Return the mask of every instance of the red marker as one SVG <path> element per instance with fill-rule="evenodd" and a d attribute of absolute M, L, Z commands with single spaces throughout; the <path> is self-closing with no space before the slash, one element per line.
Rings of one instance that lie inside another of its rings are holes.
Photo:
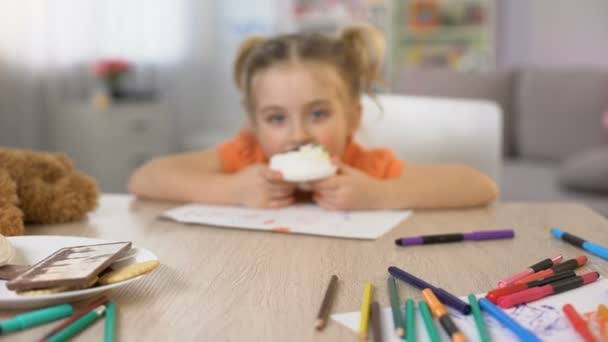
<path fill-rule="evenodd" d="M 560 272 L 565 271 L 574 270 L 579 267 L 583 265 L 587 262 L 587 256 L 581 255 L 575 259 L 571 259 L 554 266 L 549 269 L 540 271 L 529 275 L 514 282 L 516 284 L 522 284 L 527 283 L 531 281 L 547 277 Z"/>
<path fill-rule="evenodd" d="M 568 278 L 575 277 L 576 275 L 574 271 L 563 271 L 545 278 L 536 280 L 522 284 L 515 284 L 502 288 L 492 290 L 487 293 L 486 298 L 493 303 L 497 305 L 498 298 L 514 293 L 522 291 L 529 288 L 546 285 L 560 280 Z"/>
<path fill-rule="evenodd" d="M 545 259 L 519 272 L 509 276 L 507 278 L 499 280 L 497 286 L 498 288 L 502 288 L 512 284 L 516 281 L 524 277 L 539 271 L 547 269 L 551 267 L 560 263 L 563 259 L 562 255 L 557 255 L 550 258 Z"/>
<path fill-rule="evenodd" d="M 598 279 L 600 273 L 596 272 L 590 272 L 580 276 L 564 279 L 557 282 L 538 287 L 531 288 L 515 293 L 501 297 L 497 300 L 498 304 L 501 308 L 509 308 L 519 304 L 531 302 L 545 297 L 551 295 L 560 293 L 568 290 L 573 289 L 592 282 Z"/>
<path fill-rule="evenodd" d="M 572 305 L 568 304 L 563 306 L 563 310 L 566 316 L 574 328 L 583 339 L 587 342 L 595 342 L 596 340 L 590 331 L 585 320 L 579 315 Z"/>

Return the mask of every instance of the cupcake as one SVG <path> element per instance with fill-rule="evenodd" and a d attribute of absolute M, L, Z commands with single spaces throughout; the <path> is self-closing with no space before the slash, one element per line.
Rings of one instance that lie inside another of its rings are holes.
<path fill-rule="evenodd" d="M 331 158 L 323 146 L 319 144 L 307 144 L 300 147 L 296 150 L 274 155 L 270 160 L 270 169 L 280 172 L 285 180 L 291 182 L 308 182 L 328 177 L 335 174 L 337 169 L 335 165 L 331 162 Z"/>

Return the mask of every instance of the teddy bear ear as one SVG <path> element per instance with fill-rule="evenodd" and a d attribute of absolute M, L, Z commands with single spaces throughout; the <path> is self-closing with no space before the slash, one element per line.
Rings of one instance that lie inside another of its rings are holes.
<path fill-rule="evenodd" d="M 65 168 L 69 170 L 73 169 L 73 163 L 65 154 L 61 153 L 55 153 L 53 154 L 56 160 L 62 164 Z"/>

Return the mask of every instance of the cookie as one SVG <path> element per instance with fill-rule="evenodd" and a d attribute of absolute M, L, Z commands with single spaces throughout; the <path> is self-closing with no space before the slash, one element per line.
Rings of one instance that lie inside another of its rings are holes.
<path fill-rule="evenodd" d="M 99 280 L 99 284 L 105 285 L 120 282 L 125 280 L 130 279 L 153 270 L 160 265 L 159 260 L 152 260 L 143 262 L 129 265 L 113 270 L 101 276 Z"/>
<path fill-rule="evenodd" d="M 53 294 L 56 293 L 82 289 L 82 288 L 73 287 L 65 286 L 59 286 L 57 287 L 48 288 L 42 289 L 29 290 L 21 291 L 16 291 L 17 294 L 23 296 L 33 296 Z M 96 284 L 99 278 L 95 276 L 88 284 L 85 288 L 89 288 Z"/>
<path fill-rule="evenodd" d="M 335 174 L 337 170 L 336 166 L 333 164 L 329 155 L 323 146 L 318 144 L 310 144 L 301 146 L 296 150 L 271 156 L 269 167 L 273 170 L 280 172 L 285 180 L 291 182 L 306 182 L 321 179 Z"/>

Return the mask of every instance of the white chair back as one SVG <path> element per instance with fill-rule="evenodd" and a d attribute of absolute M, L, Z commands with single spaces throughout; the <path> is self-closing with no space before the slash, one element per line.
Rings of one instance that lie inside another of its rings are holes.
<path fill-rule="evenodd" d="M 367 97 L 362 100 L 363 108 L 362 124 L 354 139 L 368 147 L 386 147 L 392 149 L 397 157 L 407 162 L 418 163 L 461 163 L 473 167 L 491 177 L 498 182 L 500 176 L 502 143 L 502 111 L 494 102 L 476 100 L 393 95 L 379 95 L 377 100 L 383 109 L 379 108 L 377 103 Z"/>

